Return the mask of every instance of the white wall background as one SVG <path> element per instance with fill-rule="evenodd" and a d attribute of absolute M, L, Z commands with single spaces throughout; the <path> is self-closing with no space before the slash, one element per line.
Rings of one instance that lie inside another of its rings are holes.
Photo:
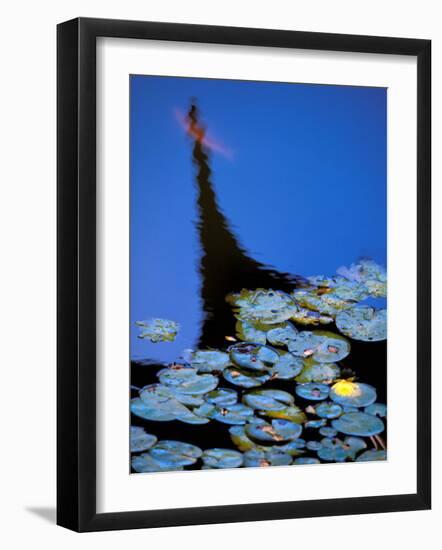
<path fill-rule="evenodd" d="M 17 1 L 4 4 L 2 8 L 0 114 L 1 163 L 0 237 L 1 241 L 0 296 L 0 392 L 1 422 L 0 485 L 1 521 L 0 538 L 5 548 L 14 549 L 38 544 L 48 549 L 105 546 L 111 550 L 126 545 L 154 548 L 174 547 L 211 550 L 234 548 L 247 544 L 257 549 L 271 548 L 278 541 L 291 547 L 309 547 L 324 543 L 330 549 L 354 546 L 361 550 L 374 548 L 412 548 L 441 539 L 442 506 L 440 465 L 442 456 L 440 389 L 442 385 L 440 344 L 442 295 L 440 284 L 434 284 L 434 359 L 433 363 L 434 443 L 434 510 L 425 512 L 298 520 L 77 535 L 55 526 L 55 162 L 55 24 L 77 16 L 100 17 L 275 28 L 315 31 L 429 38 L 433 39 L 433 142 L 434 282 L 441 280 L 441 187 L 442 165 L 440 155 L 442 147 L 441 103 L 442 91 L 442 12 L 439 0 L 372 0 L 365 2 L 346 0 L 273 0 L 269 2 L 254 0 L 164 0 L 156 3 L 131 0 Z"/>

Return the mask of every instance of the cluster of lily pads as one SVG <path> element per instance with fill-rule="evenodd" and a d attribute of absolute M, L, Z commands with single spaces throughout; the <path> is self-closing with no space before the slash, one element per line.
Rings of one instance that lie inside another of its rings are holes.
<path fill-rule="evenodd" d="M 346 268 L 340 268 L 335 277 L 312 276 L 290 294 L 278 290 L 266 289 L 243 290 L 239 293 L 226 296 L 237 320 L 235 337 L 227 337 L 233 343 L 225 349 L 196 350 L 189 353 L 184 361 L 166 366 L 157 372 L 157 382 L 139 389 L 138 394 L 131 402 L 131 411 L 136 417 L 155 422 L 179 421 L 189 424 L 205 424 L 216 422 L 225 425 L 235 449 L 219 448 L 203 449 L 185 442 L 170 440 L 159 440 L 139 426 L 131 426 L 132 469 L 137 472 L 168 471 L 199 467 L 203 469 L 269 466 L 331 462 L 385 460 L 387 447 L 381 436 L 385 429 L 386 405 L 377 402 L 376 388 L 365 383 L 342 377 L 339 363 L 351 353 L 351 340 L 374 342 L 386 339 L 386 310 L 362 304 L 367 297 L 386 297 L 386 274 L 384 268 L 369 260 L 363 260 Z M 155 319 L 137 323 L 141 330 L 140 337 L 155 343 L 174 340 L 179 329 L 178 323 L 166 320 Z M 284 380 L 292 390 L 286 391 L 269 387 L 271 380 Z M 324 330 L 324 325 L 330 325 L 336 330 Z"/>

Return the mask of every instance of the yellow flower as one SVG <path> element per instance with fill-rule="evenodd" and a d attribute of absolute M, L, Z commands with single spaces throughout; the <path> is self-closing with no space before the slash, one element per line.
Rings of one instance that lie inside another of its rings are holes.
<path fill-rule="evenodd" d="M 358 384 L 349 380 L 340 380 L 334 384 L 332 388 L 335 394 L 339 396 L 351 397 L 355 397 L 361 395 L 361 390 Z"/>

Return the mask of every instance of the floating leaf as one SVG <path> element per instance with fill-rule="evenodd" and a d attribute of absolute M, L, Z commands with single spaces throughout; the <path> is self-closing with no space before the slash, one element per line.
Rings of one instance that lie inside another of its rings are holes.
<path fill-rule="evenodd" d="M 257 419 L 256 421 L 245 426 L 245 432 L 250 439 L 266 443 L 280 443 L 292 440 L 298 438 L 302 431 L 302 427 L 298 424 L 282 419 L 275 419 L 271 421 L 271 424 Z"/>
<path fill-rule="evenodd" d="M 237 451 L 230 449 L 213 448 L 204 451 L 202 455 L 202 460 L 205 467 L 218 469 L 221 468 L 236 468 L 241 466 L 243 462 L 243 457 L 241 453 Z"/>
<path fill-rule="evenodd" d="M 244 426 L 240 425 L 232 426 L 229 430 L 230 435 L 231 439 L 235 446 L 237 446 L 240 451 L 246 451 L 257 447 L 256 443 L 251 440 L 246 434 Z"/>
<path fill-rule="evenodd" d="M 215 388 L 218 384 L 219 379 L 215 376 L 210 374 L 198 374 L 197 370 L 192 368 L 179 366 L 181 367 L 172 367 L 163 369 L 158 372 L 158 377 L 161 383 L 164 385 L 172 387 L 181 393 L 195 395 L 207 393 Z"/>
<path fill-rule="evenodd" d="M 296 382 L 301 383 L 315 382 L 324 383 L 330 383 L 340 376 L 340 370 L 338 366 L 333 363 L 319 363 L 311 358 L 304 359 L 304 367 L 300 374 L 296 378 Z"/>
<path fill-rule="evenodd" d="M 241 403 L 234 403 L 234 404 L 222 406 L 218 406 L 207 404 L 193 411 L 200 416 L 205 416 L 211 419 L 214 419 L 225 424 L 240 425 L 244 424 L 253 417 L 253 409 Z"/>
<path fill-rule="evenodd" d="M 321 427 L 319 431 L 320 435 L 324 436 L 325 437 L 334 437 L 337 435 L 337 431 L 333 428 L 326 426 L 322 427 Z"/>
<path fill-rule="evenodd" d="M 201 373 L 221 372 L 225 368 L 231 364 L 230 359 L 228 354 L 224 352 L 216 350 L 199 350 L 194 352 L 191 358 L 191 366 Z"/>
<path fill-rule="evenodd" d="M 245 321 L 238 320 L 236 324 L 236 333 L 238 338 L 244 341 L 262 344 L 266 344 L 267 340 L 266 331 L 259 328 L 259 324 L 255 324 Z"/>
<path fill-rule="evenodd" d="M 229 347 L 230 358 L 234 364 L 239 367 L 251 370 L 266 371 L 275 365 L 279 361 L 280 355 L 273 349 L 264 345 L 249 343 L 239 343 Z"/>
<path fill-rule="evenodd" d="M 310 400 L 322 400 L 327 398 L 329 394 L 329 388 L 327 385 L 318 383 L 307 383 L 303 384 L 298 384 L 295 390 L 297 395 L 305 399 Z"/>
<path fill-rule="evenodd" d="M 385 450 L 380 450 L 370 449 L 359 455 L 356 461 L 363 461 L 361 462 L 370 461 L 383 461 L 387 459 L 387 454 Z"/>
<path fill-rule="evenodd" d="M 241 369 L 236 367 L 229 367 L 223 371 L 223 377 L 229 382 L 238 386 L 246 388 L 252 388 L 260 386 L 270 379 L 270 374 L 264 373 L 259 375 L 258 372 L 252 372 L 245 369 Z"/>
<path fill-rule="evenodd" d="M 386 405 L 379 403 L 373 403 L 364 409 L 365 413 L 373 415 L 382 418 L 386 417 L 387 412 L 387 408 Z"/>
<path fill-rule="evenodd" d="M 330 398 L 335 402 L 341 405 L 360 407 L 367 406 L 373 403 L 377 399 L 376 391 L 373 387 L 367 384 L 349 381 L 350 380 L 340 380 L 331 387 L 330 392 Z"/>
<path fill-rule="evenodd" d="M 167 463 L 176 466 L 185 466 L 194 464 L 198 458 L 202 456 L 202 450 L 197 446 L 178 441 L 170 440 L 164 440 L 157 443 L 149 452 L 150 456 L 155 460 L 162 463 Z"/>
<path fill-rule="evenodd" d="M 361 412 L 352 412 L 343 414 L 340 418 L 332 421 L 332 426 L 338 431 L 348 435 L 363 436 L 370 436 L 378 434 L 384 431 L 384 425 L 381 419 L 375 416 Z"/>
<path fill-rule="evenodd" d="M 297 309 L 296 304 L 290 296 L 280 291 L 260 289 L 254 290 L 248 290 L 244 289 L 238 294 L 229 295 L 226 299 L 236 307 L 235 312 L 238 319 L 253 323 L 275 324 L 283 322 L 289 319 Z"/>
<path fill-rule="evenodd" d="M 306 420 L 306 415 L 298 406 L 293 405 L 281 410 L 264 410 L 259 412 L 263 415 L 272 418 L 279 418 L 291 421 L 292 422 L 300 424 L 304 423 Z"/>
<path fill-rule="evenodd" d="M 326 422 L 327 421 L 323 418 L 322 418 L 318 420 L 311 420 L 307 422 L 306 421 L 305 428 L 317 429 L 322 427 L 325 426 Z"/>
<path fill-rule="evenodd" d="M 316 406 L 316 414 L 322 418 L 331 419 L 339 417 L 343 413 L 341 406 L 335 403 L 326 402 L 322 402 Z"/>
<path fill-rule="evenodd" d="M 272 379 L 282 379 L 286 380 L 295 378 L 302 370 L 304 366 L 303 362 L 301 358 L 295 356 L 289 352 L 281 354 L 276 364 L 269 371 Z"/>
<path fill-rule="evenodd" d="M 318 464 L 321 462 L 317 459 L 313 457 L 299 457 L 294 460 L 293 464 L 299 465 Z"/>
<path fill-rule="evenodd" d="M 131 426 L 130 433 L 130 452 L 136 452 L 145 451 L 151 448 L 157 442 L 157 438 L 153 435 L 149 434 L 145 432 L 144 428 L 135 426 Z"/>
<path fill-rule="evenodd" d="M 313 325 L 311 326 L 325 325 L 333 322 L 333 317 L 322 313 L 298 306 L 298 309 L 291 318 L 295 322 L 305 326 Z"/>
<path fill-rule="evenodd" d="M 386 309 L 382 309 L 378 310 L 369 306 L 357 306 L 336 316 L 336 326 L 342 333 L 349 337 L 354 339 L 368 342 L 385 340 L 387 336 L 387 313 Z"/>
<path fill-rule="evenodd" d="M 289 454 L 273 449 L 266 451 L 258 449 L 252 449 L 244 453 L 244 465 L 247 467 L 258 467 L 279 466 L 288 465 L 292 463 L 292 458 Z"/>
<path fill-rule="evenodd" d="M 201 418 L 197 416 L 175 398 L 172 391 L 168 388 L 159 384 L 153 384 L 147 386 L 140 391 L 140 398 L 131 399 L 131 411 L 136 415 L 147 420 L 162 421 L 170 421 L 176 419 L 187 423 L 196 424 L 201 424 L 209 422 L 206 418 Z"/>
<path fill-rule="evenodd" d="M 281 346 L 287 346 L 290 341 L 296 338 L 298 331 L 291 323 L 287 322 L 271 329 L 267 333 L 267 339 L 271 344 Z"/>
<path fill-rule="evenodd" d="M 286 407 L 294 404 L 294 397 L 287 392 L 279 390 L 255 390 L 243 396 L 243 402 L 250 407 L 261 410 L 281 410 L 286 408 Z"/>
<path fill-rule="evenodd" d="M 235 390 L 227 388 L 219 388 L 207 394 L 206 399 L 207 403 L 219 406 L 223 406 L 232 405 L 237 402 L 238 398 L 238 394 Z"/>
<path fill-rule="evenodd" d="M 336 361 L 340 361 L 348 355 L 350 351 L 350 344 L 346 339 L 339 335 L 326 331 L 301 331 L 298 335 L 296 339 L 289 342 L 288 347 L 289 351 L 298 356 L 305 358 L 311 358 L 320 363 L 332 363 Z"/>
<path fill-rule="evenodd" d="M 319 450 L 322 446 L 322 444 L 318 441 L 310 441 L 308 442 L 307 442 L 306 446 L 308 450 L 315 451 Z"/>
<path fill-rule="evenodd" d="M 174 341 L 180 328 L 179 324 L 173 321 L 159 318 L 154 318 L 146 321 L 137 321 L 136 325 L 140 328 L 140 332 L 138 336 L 141 339 L 147 339 L 154 343 L 172 341 Z"/>
<path fill-rule="evenodd" d="M 141 473 L 155 472 L 166 471 L 179 471 L 183 470 L 183 466 L 176 465 L 154 459 L 149 453 L 143 453 L 142 455 L 133 455 L 131 462 L 132 467 L 136 472 Z"/>
<path fill-rule="evenodd" d="M 321 446 L 318 450 L 318 455 L 322 460 L 329 461 L 343 462 L 348 458 L 355 459 L 356 454 L 361 450 L 366 448 L 366 444 L 362 439 L 353 437 L 348 437 L 343 441 L 336 438 L 325 438 L 321 440 Z"/>

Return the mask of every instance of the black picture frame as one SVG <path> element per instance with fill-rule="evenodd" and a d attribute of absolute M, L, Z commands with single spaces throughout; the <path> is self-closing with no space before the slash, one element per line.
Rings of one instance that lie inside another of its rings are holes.
<path fill-rule="evenodd" d="M 79 532 L 280 519 L 419 510 L 429 509 L 431 505 L 431 441 L 430 304 L 431 150 L 431 40 L 363 36 L 150 22 L 79 18 L 58 25 L 57 131 L 58 227 L 58 299 L 57 464 L 57 524 Z M 97 37 L 108 37 L 302 49 L 403 55 L 417 57 L 417 213 L 418 227 L 417 244 L 417 439 L 417 493 L 369 497 L 202 507 L 194 508 L 108 513 L 96 513 L 96 252 L 96 41 Z"/>

